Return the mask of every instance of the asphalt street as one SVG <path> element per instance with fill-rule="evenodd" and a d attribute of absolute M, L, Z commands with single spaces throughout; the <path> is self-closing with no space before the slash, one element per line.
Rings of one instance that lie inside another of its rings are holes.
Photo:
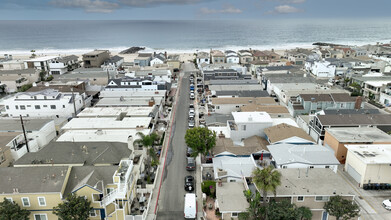
<path fill-rule="evenodd" d="M 189 94 L 189 72 L 196 71 L 192 63 L 187 63 L 183 65 L 184 75 L 181 82 L 181 86 L 179 96 L 177 102 L 177 107 L 173 124 L 171 142 L 167 154 L 167 158 L 158 205 L 157 220 L 171 219 L 183 219 L 184 211 L 184 196 L 186 192 L 184 189 L 184 178 L 188 175 L 195 175 L 195 171 L 190 172 L 186 171 L 186 146 L 184 138 L 188 125 L 188 107 L 190 103 Z"/>

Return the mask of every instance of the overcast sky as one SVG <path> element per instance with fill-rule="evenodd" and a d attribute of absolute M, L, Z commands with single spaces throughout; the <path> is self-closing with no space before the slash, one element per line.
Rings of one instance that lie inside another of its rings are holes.
<path fill-rule="evenodd" d="M 33 19 L 40 20 L 105 20 L 109 19 L 118 20 L 131 20 L 135 19 L 148 20 L 157 20 L 162 19 L 168 20 L 217 19 L 283 19 L 299 18 L 303 19 L 326 18 L 348 18 L 352 19 L 363 18 L 382 18 L 389 17 L 391 6 L 391 0 L 0 0 L 0 20 L 29 20 Z"/>

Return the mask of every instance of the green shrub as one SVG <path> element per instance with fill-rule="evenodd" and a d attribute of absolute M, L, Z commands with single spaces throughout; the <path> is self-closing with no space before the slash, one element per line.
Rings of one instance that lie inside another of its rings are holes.
<path fill-rule="evenodd" d="M 201 186 L 202 188 L 202 192 L 206 194 L 208 196 L 213 197 L 211 198 L 216 198 L 216 182 L 212 180 L 207 180 L 203 182 Z"/>
<path fill-rule="evenodd" d="M 18 92 L 24 92 L 31 88 L 32 86 L 32 84 L 26 84 L 22 86 L 18 89 Z"/>

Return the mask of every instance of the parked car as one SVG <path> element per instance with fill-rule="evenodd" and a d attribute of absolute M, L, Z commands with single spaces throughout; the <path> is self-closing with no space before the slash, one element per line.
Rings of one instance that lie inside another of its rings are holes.
<path fill-rule="evenodd" d="M 194 109 L 194 104 L 189 104 L 189 109 Z"/>
<path fill-rule="evenodd" d="M 187 193 L 185 196 L 184 213 L 184 218 L 187 219 L 196 219 L 197 217 L 197 208 L 196 195 L 193 193 Z"/>
<path fill-rule="evenodd" d="M 187 159 L 187 163 L 186 170 L 189 171 L 195 171 L 196 166 L 195 159 L 191 157 L 188 157 Z"/>
<path fill-rule="evenodd" d="M 382 204 L 385 209 L 390 210 L 391 210 L 391 199 L 386 199 L 388 200 L 384 200 Z"/>
<path fill-rule="evenodd" d="M 187 155 L 187 157 L 191 157 L 192 152 L 193 154 L 193 149 L 189 147 L 187 147 L 186 157 Z"/>
<path fill-rule="evenodd" d="M 190 94 L 190 99 L 193 100 L 195 99 L 195 95 L 192 91 Z"/>
<path fill-rule="evenodd" d="M 190 109 L 189 112 L 189 117 L 193 117 L 194 119 L 195 113 L 194 109 Z"/>
<path fill-rule="evenodd" d="M 193 120 L 189 120 L 188 123 L 188 127 L 190 128 L 194 128 L 195 124 L 195 121 Z"/>
<path fill-rule="evenodd" d="M 185 191 L 186 191 L 190 192 L 194 190 L 194 177 L 189 175 L 190 176 L 186 176 L 185 179 L 185 183 L 184 187 Z"/>

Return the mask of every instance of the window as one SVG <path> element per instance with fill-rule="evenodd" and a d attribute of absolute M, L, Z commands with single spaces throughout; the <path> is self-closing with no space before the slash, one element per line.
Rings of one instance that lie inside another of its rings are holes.
<path fill-rule="evenodd" d="M 47 215 L 45 214 L 34 214 L 34 219 L 37 220 L 47 220 Z"/>
<path fill-rule="evenodd" d="M 43 105 L 43 107 L 47 107 L 47 105 Z"/>
<path fill-rule="evenodd" d="M 288 167 L 286 166 L 282 166 L 283 169 L 286 169 Z"/>
<path fill-rule="evenodd" d="M 92 210 L 89 212 L 89 216 L 92 217 L 96 217 L 97 215 L 96 210 Z"/>
<path fill-rule="evenodd" d="M 27 109 L 26 108 L 24 105 L 20 105 L 20 109 L 23 110 Z"/>
<path fill-rule="evenodd" d="M 9 109 L 9 107 L 10 106 L 6 105 L 6 109 Z"/>
<path fill-rule="evenodd" d="M 107 188 L 106 190 L 107 194 L 109 194 L 113 191 L 115 190 L 112 188 Z"/>
<path fill-rule="evenodd" d="M 236 108 L 239 108 L 239 106 L 236 106 Z"/>
<path fill-rule="evenodd" d="M 311 168 L 311 169 L 315 167 L 313 166 L 308 167 Z"/>
<path fill-rule="evenodd" d="M 231 213 L 231 217 L 238 217 L 238 213 Z"/>
<path fill-rule="evenodd" d="M 56 105 L 50 105 L 51 109 L 56 109 Z"/>
<path fill-rule="evenodd" d="M 23 206 L 24 207 L 29 207 L 30 205 L 29 198 L 25 197 L 23 197 L 21 198 Z"/>
<path fill-rule="evenodd" d="M 31 105 L 27 105 L 27 107 L 31 107 Z"/>
<path fill-rule="evenodd" d="M 35 105 L 35 109 L 40 109 L 40 105 Z"/>
<path fill-rule="evenodd" d="M 246 125 L 242 125 L 242 130 L 245 131 L 246 129 Z"/>
<path fill-rule="evenodd" d="M 328 201 L 329 199 L 329 197 L 327 196 L 316 196 L 315 199 L 315 201 Z"/>
<path fill-rule="evenodd" d="M 325 168 L 330 168 L 330 166 L 325 166 Z"/>
<path fill-rule="evenodd" d="M 19 109 L 19 106 L 17 105 L 15 105 L 15 109 Z"/>
<path fill-rule="evenodd" d="M 101 198 L 104 196 L 101 194 L 92 194 L 93 202 L 99 202 L 103 200 Z"/>
<path fill-rule="evenodd" d="M 63 108 L 65 108 L 65 105 L 62 105 Z"/>
<path fill-rule="evenodd" d="M 38 200 L 39 206 L 46 206 L 46 202 L 45 197 L 38 197 Z"/>
<path fill-rule="evenodd" d="M 12 203 L 13 203 L 13 199 L 10 197 L 6 197 L 5 199 Z"/>
<path fill-rule="evenodd" d="M 302 196 L 298 196 L 297 201 L 302 201 L 300 202 L 304 201 L 304 197 Z"/>

